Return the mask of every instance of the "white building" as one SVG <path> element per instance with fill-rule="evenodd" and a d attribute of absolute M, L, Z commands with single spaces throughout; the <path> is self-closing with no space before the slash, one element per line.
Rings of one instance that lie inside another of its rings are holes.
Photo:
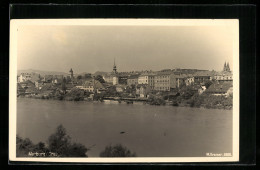
<path fill-rule="evenodd" d="M 21 73 L 18 77 L 18 83 L 23 82 L 29 80 L 31 80 L 32 76 L 31 78 L 31 74 L 27 73 Z"/>
<path fill-rule="evenodd" d="M 155 74 L 141 74 L 138 78 L 138 84 L 148 84 L 153 91 L 155 84 L 155 79 L 154 81 Z"/>

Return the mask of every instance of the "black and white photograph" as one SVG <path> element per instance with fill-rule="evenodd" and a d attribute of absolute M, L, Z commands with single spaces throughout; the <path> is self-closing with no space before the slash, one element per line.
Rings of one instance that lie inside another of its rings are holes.
<path fill-rule="evenodd" d="M 9 150 L 10 160 L 14 161 L 63 162 L 220 162 L 239 161 L 239 20 L 235 19 L 33 19 L 15 19 L 10 21 L 10 53 Z"/>

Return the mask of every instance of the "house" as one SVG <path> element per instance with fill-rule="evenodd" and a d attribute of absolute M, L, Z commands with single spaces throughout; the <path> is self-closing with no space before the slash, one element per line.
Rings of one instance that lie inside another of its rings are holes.
<path fill-rule="evenodd" d="M 127 85 L 128 75 L 119 75 L 118 78 L 118 84 L 122 84 Z"/>
<path fill-rule="evenodd" d="M 185 77 L 185 81 L 184 79 L 186 86 L 190 86 L 190 85 L 194 84 L 194 77 L 193 76 L 189 74 L 190 75 L 186 75 Z"/>
<path fill-rule="evenodd" d="M 137 85 L 138 83 L 138 79 L 139 75 L 138 74 L 136 75 L 132 75 L 128 77 L 127 82 L 128 87 L 129 86 L 133 85 Z"/>
<path fill-rule="evenodd" d="M 21 73 L 18 77 L 18 81 L 17 79 L 18 83 L 24 82 L 28 80 L 31 80 L 31 74 L 27 73 Z"/>
<path fill-rule="evenodd" d="M 28 87 L 25 91 L 25 94 L 35 95 L 38 94 L 38 91 L 36 87 L 32 86 Z"/>
<path fill-rule="evenodd" d="M 81 89 L 83 88 L 84 81 L 83 80 L 79 80 L 81 81 L 78 81 L 75 87 Z"/>
<path fill-rule="evenodd" d="M 218 81 L 233 81 L 233 76 L 232 72 L 228 71 L 230 72 L 226 71 L 221 71 L 223 72 L 220 72 L 216 74 L 215 73 L 214 79 Z"/>
<path fill-rule="evenodd" d="M 232 93 L 233 89 L 232 91 L 233 87 L 233 83 L 231 82 L 222 82 L 220 83 L 215 83 L 210 86 L 209 87 L 205 92 L 208 94 L 215 95 L 226 95 L 226 96 Z"/>
<path fill-rule="evenodd" d="M 121 85 L 116 85 L 116 91 L 120 93 L 122 93 L 124 91 L 125 87 Z"/>
<path fill-rule="evenodd" d="M 63 81 L 63 75 L 54 75 L 51 81 L 52 81 L 53 84 L 61 84 Z"/>
<path fill-rule="evenodd" d="M 44 76 L 42 81 L 49 83 L 51 83 L 53 78 L 53 75 L 46 75 Z"/>
<path fill-rule="evenodd" d="M 176 75 L 172 74 L 174 73 L 169 73 L 159 72 L 154 76 L 154 90 L 159 91 L 170 91 L 176 88 L 177 86 L 177 80 Z"/>
<path fill-rule="evenodd" d="M 35 87 L 35 84 L 29 80 L 27 80 L 18 84 L 22 85 L 20 86 L 25 89 L 29 87 Z"/>
<path fill-rule="evenodd" d="M 145 73 L 141 74 L 138 78 L 138 84 L 148 84 L 152 90 L 154 89 L 155 81 L 155 74 L 151 73 Z"/>
<path fill-rule="evenodd" d="M 184 85 L 186 85 L 185 80 L 185 76 L 183 75 L 177 75 L 175 76 L 176 82 L 176 87 L 179 88 L 183 86 Z"/>
<path fill-rule="evenodd" d="M 205 85 L 201 85 L 198 89 L 198 93 L 199 95 L 203 93 L 204 91 L 205 93 L 206 87 Z"/>
<path fill-rule="evenodd" d="M 210 80 L 212 80 L 212 72 L 208 71 L 199 71 L 201 72 L 197 72 L 193 75 L 194 77 L 194 83 L 199 84 L 204 83 Z"/>
<path fill-rule="evenodd" d="M 98 81 L 93 79 L 94 80 L 86 81 L 81 85 L 79 84 L 76 85 L 77 88 L 82 89 L 89 92 L 99 92 L 97 93 L 101 92 L 98 90 L 102 90 L 101 91 L 105 89 L 103 85 Z"/>
<path fill-rule="evenodd" d="M 40 90 L 43 86 L 44 84 L 44 82 L 40 80 L 36 81 L 35 82 L 35 87 Z"/>
<path fill-rule="evenodd" d="M 136 87 L 136 95 L 142 98 L 147 98 L 149 93 L 150 93 L 151 89 L 151 87 L 147 84 L 138 84 Z"/>

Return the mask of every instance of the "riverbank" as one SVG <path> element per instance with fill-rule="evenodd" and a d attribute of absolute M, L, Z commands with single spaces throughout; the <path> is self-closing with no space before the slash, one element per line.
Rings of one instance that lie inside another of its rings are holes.
<path fill-rule="evenodd" d="M 233 103 L 233 99 L 232 97 L 218 96 L 203 94 L 201 95 L 195 95 L 191 97 L 193 98 L 187 99 L 187 100 L 180 97 L 178 97 L 172 100 L 163 100 L 162 97 L 158 96 L 157 97 L 153 96 L 148 98 L 146 102 L 140 101 L 124 101 L 119 98 L 116 100 L 109 100 L 114 102 L 113 103 L 113 104 L 117 102 L 120 103 L 124 103 L 128 104 L 139 103 L 152 105 L 161 106 L 168 105 L 175 107 L 189 107 L 200 108 L 213 109 L 217 109 L 232 110 Z M 55 100 L 72 101 L 76 101 L 97 102 L 104 102 L 104 101 L 103 97 L 97 96 L 92 96 L 92 97 L 84 95 L 85 94 L 77 94 L 72 96 L 70 95 L 60 95 L 56 96 L 50 95 L 44 95 L 40 94 L 36 95 L 20 95 L 19 97 L 48 100 Z"/>

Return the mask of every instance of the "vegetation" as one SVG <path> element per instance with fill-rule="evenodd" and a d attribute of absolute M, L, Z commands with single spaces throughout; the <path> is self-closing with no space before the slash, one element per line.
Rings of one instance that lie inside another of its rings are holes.
<path fill-rule="evenodd" d="M 112 86 L 108 88 L 105 93 L 104 96 L 109 97 L 119 97 L 120 96 L 118 92 L 116 91 L 116 87 L 114 86 Z"/>
<path fill-rule="evenodd" d="M 219 95 L 220 96 L 205 94 L 204 93 L 201 95 L 197 95 L 199 94 L 194 95 L 192 98 L 187 101 L 187 105 L 188 104 L 192 107 L 199 107 L 204 106 L 206 108 L 210 108 L 227 109 L 231 109 L 233 105 L 233 97 L 231 96 L 225 97 L 227 96 Z"/>
<path fill-rule="evenodd" d="M 152 95 L 150 95 L 147 102 L 151 105 L 165 105 L 166 103 L 164 99 L 160 96 Z"/>
<path fill-rule="evenodd" d="M 65 94 L 64 98 L 65 100 L 74 101 L 83 101 L 85 96 L 84 97 L 84 93 L 85 95 L 84 90 L 76 88 L 75 86 L 74 88 L 73 88 L 66 94 Z"/>
<path fill-rule="evenodd" d="M 58 126 L 55 133 L 51 135 L 48 139 L 48 146 L 47 148 L 43 142 L 39 142 L 37 145 L 33 144 L 31 140 L 27 138 L 23 139 L 17 135 L 16 140 L 16 151 L 17 157 L 36 157 L 34 156 L 41 157 L 48 157 L 52 156 L 63 157 L 87 157 L 86 153 L 88 150 L 85 146 L 79 143 L 72 143 L 71 140 L 70 136 L 66 134 L 66 129 L 65 129 L 62 125 Z M 33 154 L 30 153 L 35 153 Z M 52 155 L 50 154 L 53 153 Z"/>
<path fill-rule="evenodd" d="M 99 81 L 101 83 L 105 83 L 105 81 L 101 75 L 97 75 L 95 78 L 95 80 Z"/>
<path fill-rule="evenodd" d="M 69 135 L 66 134 L 66 129 L 61 125 L 59 126 L 58 126 L 55 133 L 51 135 L 48 139 L 48 143 L 49 149 L 50 150 L 55 153 L 56 153 L 61 157 L 85 157 L 87 156 L 86 153 L 88 149 L 83 145 L 79 143 L 71 143 L 71 139 Z"/>
<path fill-rule="evenodd" d="M 128 149 L 120 144 L 115 144 L 117 145 L 111 146 L 112 145 L 106 146 L 106 148 L 100 153 L 100 157 L 136 157 L 136 153 L 133 153 Z"/>

